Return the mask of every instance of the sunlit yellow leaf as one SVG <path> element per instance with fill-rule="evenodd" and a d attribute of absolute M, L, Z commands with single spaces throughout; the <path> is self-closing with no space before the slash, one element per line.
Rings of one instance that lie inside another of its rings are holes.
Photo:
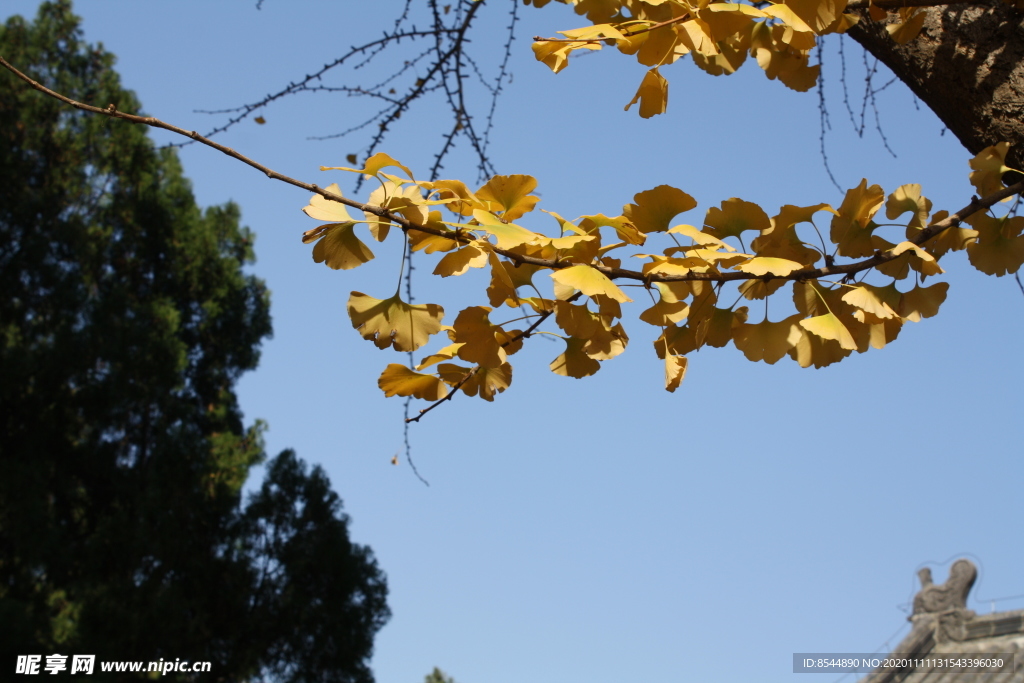
<path fill-rule="evenodd" d="M 1001 142 L 983 150 L 970 161 L 970 167 L 975 170 L 969 175 L 970 182 L 977 188 L 979 196 L 984 197 L 998 191 L 1003 188 L 1002 175 L 1011 169 L 1005 165 L 1005 158 L 1010 146 L 1009 142 Z"/>
<path fill-rule="evenodd" d="M 364 243 L 355 236 L 353 223 L 325 224 L 303 234 L 303 242 L 308 243 L 315 240 L 319 240 L 314 247 L 312 254 L 314 262 L 318 263 L 325 262 L 329 268 L 346 270 L 354 268 L 373 259 L 374 255 Z"/>
<path fill-rule="evenodd" d="M 671 220 L 680 213 L 690 210 L 697 206 L 697 202 L 688 194 L 674 187 L 667 185 L 661 185 L 649 190 L 638 193 L 634 196 L 635 203 L 624 206 L 623 213 L 641 232 L 646 233 L 666 231 L 669 227 Z"/>
<path fill-rule="evenodd" d="M 373 190 L 367 200 L 367 204 L 378 206 L 394 213 L 400 213 L 410 221 L 422 226 L 428 222 L 429 214 L 429 207 L 423 204 L 423 199 L 420 188 L 416 185 L 400 185 L 391 180 L 385 180 L 382 184 Z M 388 234 L 391 224 L 388 220 L 370 212 L 363 212 L 371 232 L 377 241 L 383 241 Z"/>
<path fill-rule="evenodd" d="M 585 296 L 592 296 L 602 294 L 620 302 L 628 302 L 632 300 L 604 274 L 587 265 L 575 265 L 551 273 L 552 280 L 565 287 L 582 291 Z"/>
<path fill-rule="evenodd" d="M 540 235 L 512 223 L 504 223 L 490 212 L 482 210 L 473 210 L 473 216 L 480 224 L 480 228 L 497 238 L 497 246 L 501 249 L 510 249 L 533 241 Z"/>
<path fill-rule="evenodd" d="M 643 118 L 649 118 L 665 112 L 667 108 L 668 82 L 658 71 L 657 66 L 647 72 L 634 98 L 626 105 L 625 110 L 629 110 L 634 103 L 640 102 L 639 114 Z"/>
<path fill-rule="evenodd" d="M 643 245 L 647 237 L 625 216 L 611 218 L 602 214 L 581 216 L 580 228 L 589 233 L 600 227 L 613 227 L 620 240 L 633 245 Z"/>
<path fill-rule="evenodd" d="M 550 363 L 550 369 L 556 374 L 577 378 L 593 375 L 600 370 L 600 363 L 586 354 L 582 349 L 588 340 L 570 337 L 565 340 L 567 345 L 566 350 Z"/>
<path fill-rule="evenodd" d="M 348 213 L 345 205 L 339 202 L 329 200 L 318 194 L 313 194 L 308 205 L 302 211 L 313 219 L 339 223 L 352 222 L 353 220 Z M 338 184 L 334 183 L 324 188 L 328 192 L 342 197 Z"/>
<path fill-rule="evenodd" d="M 898 310 L 899 314 L 903 319 L 914 322 L 918 322 L 923 318 L 931 317 L 937 314 L 940 306 L 946 298 L 949 287 L 947 282 L 940 282 L 927 287 L 916 286 L 913 290 L 903 293 Z"/>
<path fill-rule="evenodd" d="M 769 256 L 797 262 L 806 267 L 812 266 L 822 257 L 818 250 L 805 244 L 796 231 L 796 225 L 806 222 L 812 222 L 813 214 L 822 211 L 837 213 L 830 205 L 822 203 L 817 205 L 803 207 L 791 205 L 781 207 L 779 214 L 771 219 L 771 227 L 751 242 L 751 249 L 760 256 Z"/>
<path fill-rule="evenodd" d="M 763 361 L 769 364 L 775 363 L 793 349 L 803 336 L 804 332 L 799 323 L 803 315 L 798 313 L 778 322 L 771 322 L 767 320 L 757 324 L 742 324 L 733 328 L 733 341 L 736 347 L 742 351 L 749 361 Z"/>
<path fill-rule="evenodd" d="M 925 276 L 939 274 L 944 272 L 931 254 L 927 253 L 924 249 L 909 241 L 904 241 L 891 248 L 891 252 L 896 256 L 905 254 L 911 268 Z M 881 267 L 879 267 L 879 272 L 884 272 Z M 1020 220 L 1024 221 L 1024 217 Z"/>
<path fill-rule="evenodd" d="M 986 274 L 999 276 L 1017 272 L 1024 260 L 1024 236 L 1020 235 L 1024 227 L 1024 216 L 995 218 L 983 212 L 978 212 L 967 218 L 967 222 L 978 232 L 978 240 L 967 247 L 968 257 L 973 266 Z"/>
<path fill-rule="evenodd" d="M 932 202 L 920 194 L 922 187 L 918 184 L 908 184 L 900 187 L 890 195 L 886 203 L 886 218 L 894 219 L 908 212 L 912 212 L 914 216 L 908 225 L 908 229 L 923 229 L 928 222 L 928 217 L 932 206 Z"/>
<path fill-rule="evenodd" d="M 767 257 L 762 257 L 758 256 L 732 267 L 736 270 L 758 276 L 770 275 L 785 276 L 805 267 L 800 263 L 781 258 Z"/>
<path fill-rule="evenodd" d="M 497 394 L 502 392 L 510 386 L 512 379 L 512 367 L 508 362 L 494 368 L 479 367 L 471 369 L 453 364 L 442 364 L 437 367 L 442 380 L 452 386 L 456 385 L 472 372 L 471 376 L 460 386 L 461 390 L 469 396 L 479 396 L 485 400 L 491 402 Z"/>
<path fill-rule="evenodd" d="M 845 350 L 854 350 L 858 347 L 851 334 L 833 313 L 826 314 L 800 320 L 799 325 L 809 332 L 823 339 L 835 341 Z"/>
<path fill-rule="evenodd" d="M 816 84 L 820 69 L 820 65 L 810 66 L 808 54 L 789 50 L 781 51 L 760 47 L 755 49 L 755 57 L 769 79 L 779 79 L 784 85 L 798 92 L 805 92 L 809 90 Z M 773 5 L 774 8 L 784 7 L 781 5 Z"/>
<path fill-rule="evenodd" d="M 376 153 L 366 161 L 365 165 L 362 169 L 358 169 L 345 167 L 320 167 L 321 171 L 332 170 L 340 170 L 360 173 L 370 176 L 376 175 L 382 169 L 388 167 L 397 167 L 404 171 L 409 179 L 413 179 L 413 175 L 410 169 L 388 155 L 384 153 Z"/>
<path fill-rule="evenodd" d="M 455 251 L 449 253 L 439 261 L 432 274 L 445 277 L 462 275 L 471 268 L 482 268 L 488 264 L 488 253 L 475 244 L 471 243 Z"/>
<path fill-rule="evenodd" d="M 398 364 L 389 364 L 378 380 L 378 385 L 384 392 L 386 397 L 399 396 L 410 396 L 431 401 L 440 400 L 448 394 L 448 388 L 441 380 L 432 375 L 416 373 L 405 366 Z"/>
<path fill-rule="evenodd" d="M 665 387 L 667 391 L 673 392 L 679 387 L 685 376 L 688 362 L 686 357 L 671 355 L 667 355 L 665 359 Z"/>
<path fill-rule="evenodd" d="M 641 313 L 639 317 L 643 321 L 656 326 L 664 326 L 677 323 L 686 318 L 690 308 L 684 301 L 680 301 L 670 284 L 657 282 L 653 284 L 660 294 L 660 299 L 655 305 Z"/>
<path fill-rule="evenodd" d="M 554 73 L 558 73 L 567 66 L 569 54 L 576 49 L 600 50 L 602 46 L 598 43 L 569 43 L 550 41 L 536 41 L 531 46 L 537 60 L 547 65 Z"/>
<path fill-rule="evenodd" d="M 420 364 L 416 366 L 416 370 L 422 370 L 441 361 L 447 360 L 451 360 L 456 357 L 458 350 L 462 346 L 461 342 L 444 347 L 435 353 L 428 356 L 423 359 Z"/>
<path fill-rule="evenodd" d="M 676 51 L 679 38 L 674 26 L 669 25 L 660 27 L 648 32 L 636 53 L 638 62 L 643 65 L 651 67 L 673 63 L 680 55 Z M 621 52 L 624 46 L 621 42 L 618 46 Z"/>
<path fill-rule="evenodd" d="M 863 178 L 859 186 L 848 191 L 838 211 L 838 215 L 832 218 L 830 236 L 831 240 L 838 245 L 838 253 L 843 256 L 855 258 L 869 256 L 874 253 L 874 246 L 871 241 L 871 233 L 877 226 L 871 219 L 881 206 L 886 195 L 879 185 L 867 186 L 867 180 Z"/>
<path fill-rule="evenodd" d="M 710 246 L 732 252 L 737 250 L 727 243 L 717 238 L 690 225 L 677 225 L 668 230 L 668 233 L 675 234 L 681 234 L 691 239 L 695 244 L 705 246 Z"/>
<path fill-rule="evenodd" d="M 708 233 L 717 238 L 738 237 L 742 232 L 752 230 L 760 232 L 769 228 L 771 224 L 768 216 L 757 204 L 736 198 L 732 198 L 721 202 L 721 208 L 711 207 L 708 211 L 704 221 Z"/>
<path fill-rule="evenodd" d="M 529 194 L 536 188 L 537 182 L 534 177 L 527 175 L 499 175 L 493 177 L 475 193 L 478 199 L 488 204 L 487 209 L 494 213 L 501 213 L 500 217 L 506 221 L 512 221 L 518 219 L 526 213 L 532 211 L 539 200 L 537 196 Z"/>
<path fill-rule="evenodd" d="M 430 336 L 441 330 L 440 322 L 444 314 L 442 306 L 434 304 L 410 305 L 401 300 L 398 294 L 388 299 L 379 300 L 359 292 L 352 292 L 347 307 L 353 325 L 364 339 L 372 341 L 378 348 L 383 349 L 393 346 L 396 351 L 406 352 L 415 350 L 424 344 Z"/>
<path fill-rule="evenodd" d="M 486 209 L 484 202 L 478 198 L 461 180 L 437 180 L 430 183 L 421 183 L 423 187 L 429 190 L 435 190 L 439 199 L 452 200 L 444 205 L 451 211 L 463 216 L 471 216 L 474 209 Z"/>
<path fill-rule="evenodd" d="M 978 238 L 978 232 L 969 228 L 951 227 L 939 232 L 921 245 L 938 260 L 949 251 L 964 250 Z M 948 217 L 949 213 L 943 210 L 935 213 L 930 222 L 937 223 Z M 909 240 L 915 237 L 918 230 L 908 229 L 906 235 Z"/>
<path fill-rule="evenodd" d="M 879 324 L 885 320 L 899 317 L 895 309 L 899 308 L 900 294 L 893 283 L 885 287 L 879 287 L 868 285 L 861 285 L 850 288 L 841 296 L 842 300 L 857 309 L 853 316 L 861 322 L 871 324 Z"/>

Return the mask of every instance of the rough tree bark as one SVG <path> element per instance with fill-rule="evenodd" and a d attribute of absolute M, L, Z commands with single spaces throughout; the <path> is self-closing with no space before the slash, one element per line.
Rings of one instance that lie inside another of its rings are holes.
<path fill-rule="evenodd" d="M 999 0 L 990 5 L 949 5 L 922 9 L 927 13 L 923 29 L 917 38 L 904 45 L 897 44 L 887 33 L 884 22 L 873 22 L 862 12 L 863 21 L 848 31 L 848 35 L 890 68 L 941 120 L 973 155 L 986 147 L 1004 141 L 1011 142 L 1010 165 L 1019 168 L 1024 156 L 1024 12 Z M 890 13 L 890 23 L 896 15 Z"/>

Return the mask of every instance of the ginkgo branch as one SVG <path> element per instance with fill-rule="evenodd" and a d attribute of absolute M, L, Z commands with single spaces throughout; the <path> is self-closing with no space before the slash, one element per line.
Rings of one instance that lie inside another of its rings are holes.
<path fill-rule="evenodd" d="M 465 235 L 418 224 L 378 206 L 363 203 L 343 197 L 312 184 L 281 174 L 234 150 L 198 134 L 151 117 L 137 116 L 120 111 L 111 103 L 106 109 L 79 102 L 47 88 L 21 72 L 0 56 L 0 64 L 37 90 L 81 110 L 169 131 L 189 138 L 215 149 L 260 171 L 268 177 L 312 192 L 325 198 L 385 219 L 397 225 L 404 231 L 417 231 L 445 238 L 466 245 L 473 239 Z M 725 273 L 713 272 L 691 272 L 681 275 L 647 274 L 638 271 L 595 264 L 588 265 L 608 277 L 633 280 L 644 283 L 691 281 L 704 281 L 721 283 L 751 279 L 751 274 L 739 271 Z M 967 206 L 922 230 L 909 241 L 918 246 L 944 230 L 956 226 L 975 213 L 990 208 L 1007 197 L 1024 193 L 1024 180 L 982 198 L 974 197 Z M 760 278 L 767 282 L 774 280 L 805 281 L 838 274 L 849 275 L 873 268 L 899 257 L 889 249 L 860 261 L 844 264 L 802 269 L 785 275 L 768 274 Z M 529 256 L 495 246 L 492 251 L 518 264 L 529 264 L 552 270 L 559 270 L 581 264 Z"/>
<path fill-rule="evenodd" d="M 623 37 L 628 38 L 655 30 L 662 27 L 685 21 L 691 19 L 691 14 L 685 14 L 680 16 L 641 28 L 634 30 L 621 32 Z M 534 36 L 534 41 L 544 42 L 567 43 L 590 43 L 601 42 L 615 39 L 611 37 L 583 39 L 569 39 L 546 38 L 539 36 Z"/>

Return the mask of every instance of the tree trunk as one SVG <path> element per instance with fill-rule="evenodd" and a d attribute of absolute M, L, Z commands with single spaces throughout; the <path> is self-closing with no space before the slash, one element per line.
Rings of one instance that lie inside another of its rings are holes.
<path fill-rule="evenodd" d="M 885 30 L 885 21 L 875 23 L 862 11 L 862 21 L 848 31 L 848 35 L 890 68 L 941 120 L 973 155 L 986 147 L 1004 141 L 1011 142 L 1010 165 L 1021 169 L 1020 161 L 1024 158 L 1024 13 L 1003 2 L 997 0 L 994 4 L 981 6 L 965 4 L 923 8 L 927 14 L 922 31 L 917 38 L 904 45 L 897 44 Z M 896 14 L 890 13 L 888 22 L 894 22 Z"/>

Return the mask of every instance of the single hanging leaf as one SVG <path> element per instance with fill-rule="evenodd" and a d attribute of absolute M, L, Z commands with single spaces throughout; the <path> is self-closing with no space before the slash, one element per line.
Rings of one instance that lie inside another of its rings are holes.
<path fill-rule="evenodd" d="M 364 168 L 359 169 L 344 167 L 320 167 L 320 171 L 333 170 L 340 170 L 365 174 L 367 176 L 373 176 L 380 172 L 381 169 L 388 167 L 397 167 L 404 171 L 409 179 L 413 179 L 413 175 L 410 169 L 388 155 L 384 153 L 376 153 L 366 161 Z"/>
<path fill-rule="evenodd" d="M 550 41 L 536 41 L 531 46 L 537 60 L 547 65 L 554 73 L 558 73 L 567 66 L 570 53 L 576 49 L 600 50 L 602 46 L 598 43 L 569 43 Z"/>
<path fill-rule="evenodd" d="M 879 287 L 868 285 L 860 285 L 849 289 L 842 295 L 841 299 L 858 310 L 854 312 L 853 316 L 861 322 L 871 324 L 880 324 L 886 320 L 900 317 L 894 309 L 899 308 L 900 294 L 893 283 L 885 287 Z"/>
<path fill-rule="evenodd" d="M 491 368 L 500 366 L 506 359 L 506 352 L 496 337 L 496 333 L 502 329 L 489 322 L 488 315 L 491 309 L 483 306 L 473 306 L 461 311 L 453 324 L 454 336 L 453 341 L 463 344 L 458 351 L 458 357 L 468 362 Z"/>
<path fill-rule="evenodd" d="M 350 223 L 354 221 L 347 211 L 347 207 L 339 202 L 329 200 L 319 194 L 314 194 L 311 198 L 309 204 L 301 210 L 312 218 L 333 223 Z M 333 183 L 324 189 L 328 192 L 341 197 L 342 193 L 337 183 Z"/>
<path fill-rule="evenodd" d="M 798 324 L 806 330 L 822 339 L 836 341 L 845 350 L 854 350 L 858 347 L 851 334 L 835 315 L 831 313 L 800 320 Z"/>
<path fill-rule="evenodd" d="M 1010 146 L 1009 142 L 1001 142 L 983 150 L 970 161 L 970 167 L 975 170 L 969 175 L 970 182 L 977 188 L 979 197 L 984 197 L 1003 189 L 1002 175 L 1012 169 L 1005 165 L 1005 158 Z"/>
<path fill-rule="evenodd" d="M 913 290 L 903 293 L 901 299 L 898 310 L 899 314 L 903 319 L 913 322 L 918 322 L 923 318 L 927 318 L 936 315 L 940 306 L 946 298 L 950 284 L 944 282 L 940 282 L 927 287 L 916 286 Z"/>
<path fill-rule="evenodd" d="M 462 275 L 471 268 L 484 268 L 488 263 L 489 253 L 473 242 L 461 248 L 449 253 L 439 261 L 432 274 L 445 277 Z"/>
<path fill-rule="evenodd" d="M 436 401 L 445 397 L 448 393 L 448 388 L 440 379 L 432 375 L 417 373 L 400 364 L 389 364 L 378 380 L 378 385 L 384 392 L 386 397 L 399 396 L 411 396 L 430 401 Z"/>
<path fill-rule="evenodd" d="M 688 194 L 674 187 L 667 185 L 661 185 L 649 190 L 639 193 L 634 196 L 635 203 L 624 206 L 623 215 L 627 218 L 643 233 L 660 232 L 666 231 L 674 217 L 697 206 L 697 202 Z"/>
<path fill-rule="evenodd" d="M 626 106 L 624 110 L 628 111 L 632 105 L 639 101 L 640 105 L 639 111 L 641 118 L 649 118 L 665 112 L 667 108 L 668 82 L 659 72 L 657 66 L 646 73 L 634 98 Z"/>
<path fill-rule="evenodd" d="M 551 276 L 554 281 L 564 287 L 579 290 L 586 296 L 593 296 L 599 294 L 605 295 L 618 302 L 628 302 L 632 300 L 603 273 L 587 265 L 578 265 L 552 272 Z"/>
<path fill-rule="evenodd" d="M 401 300 L 398 294 L 388 299 L 379 300 L 359 292 L 352 292 L 347 307 L 353 325 L 364 339 L 372 341 L 378 348 L 383 349 L 393 346 L 396 351 L 405 352 L 413 351 L 426 343 L 430 336 L 440 331 L 444 312 L 441 306 L 434 304 L 410 305 Z"/>
<path fill-rule="evenodd" d="M 873 255 L 875 248 L 871 240 L 871 233 L 877 226 L 871 219 L 884 202 L 885 194 L 881 187 L 877 185 L 867 186 L 867 180 L 863 178 L 859 186 L 848 191 L 838 211 L 838 215 L 833 218 L 831 224 L 830 239 L 838 245 L 838 253 L 843 256 L 854 258 L 864 257 Z"/>
<path fill-rule="evenodd" d="M 728 237 L 739 237 L 742 232 L 751 230 L 759 232 L 769 229 L 771 224 L 768 216 L 757 204 L 736 198 L 732 198 L 721 202 L 721 208 L 712 207 L 708 210 L 704 222 L 708 233 L 719 239 L 724 239 Z"/>
<path fill-rule="evenodd" d="M 767 320 L 757 324 L 742 324 L 733 329 L 733 339 L 735 346 L 742 351 L 748 360 L 756 362 L 762 360 L 769 364 L 774 364 L 794 348 L 805 334 L 800 322 L 803 316 L 798 313 L 778 322 L 771 322 Z"/>
<path fill-rule="evenodd" d="M 488 205 L 487 209 L 494 213 L 502 212 L 500 218 L 506 221 L 512 221 L 521 217 L 526 213 L 532 211 L 539 201 L 539 197 L 529 194 L 537 187 L 537 182 L 534 177 L 527 175 L 498 175 L 493 177 L 476 192 L 476 197 Z"/>
<path fill-rule="evenodd" d="M 665 387 L 667 391 L 673 392 L 679 387 L 685 376 L 687 368 L 688 362 L 687 358 L 682 356 L 667 355 L 665 359 Z"/>
<path fill-rule="evenodd" d="M 564 352 L 551 362 L 550 367 L 555 374 L 576 378 L 580 378 L 592 375 L 600 370 L 600 363 L 589 356 L 583 351 L 583 347 L 589 340 L 570 337 L 566 341 L 567 347 Z"/>
<path fill-rule="evenodd" d="M 510 386 L 512 379 L 512 366 L 507 362 L 498 367 L 494 368 L 477 367 L 472 369 L 452 364 L 443 364 L 438 366 L 438 370 L 441 377 L 448 385 L 455 386 L 471 373 L 469 377 L 460 387 L 463 392 L 469 396 L 478 396 L 491 403 L 497 394 L 502 392 Z"/>
<path fill-rule="evenodd" d="M 973 266 L 986 274 L 1000 276 L 1017 272 L 1024 261 L 1024 235 L 1020 235 L 1024 227 L 1024 216 L 994 218 L 982 212 L 978 212 L 967 218 L 967 222 L 978 232 L 978 240 L 967 247 L 968 257 Z"/>
<path fill-rule="evenodd" d="M 914 216 L 908 225 L 908 230 L 921 230 L 928 224 L 928 217 L 932 207 L 932 202 L 920 194 L 922 187 L 918 184 L 908 184 L 900 187 L 890 195 L 886 203 L 886 217 L 891 220 L 895 219 L 908 212 L 912 212 Z"/>
<path fill-rule="evenodd" d="M 303 243 L 317 242 L 313 249 L 312 255 L 314 262 L 319 263 L 324 262 L 329 268 L 346 270 L 354 268 L 373 259 L 374 255 L 364 243 L 355 236 L 353 223 L 322 225 L 303 234 Z"/>

